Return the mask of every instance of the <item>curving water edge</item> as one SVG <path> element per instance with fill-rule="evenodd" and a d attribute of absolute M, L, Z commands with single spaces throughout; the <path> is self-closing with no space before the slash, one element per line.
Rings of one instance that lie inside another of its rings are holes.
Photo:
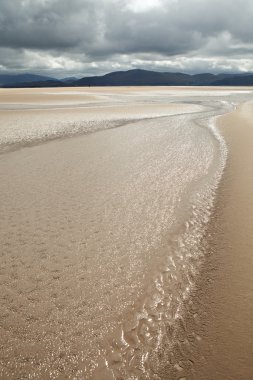
<path fill-rule="evenodd" d="M 5 179 L 2 184 L 1 229 L 7 233 L 0 237 L 4 248 L 2 259 L 6 269 L 1 270 L 3 290 L 2 316 L 4 323 L 2 351 L 3 355 L 0 361 L 0 373 L 8 378 L 15 374 L 36 379 L 45 376 L 54 379 L 63 377 L 77 379 L 154 379 L 183 378 L 182 352 L 190 351 L 190 344 L 202 339 L 185 326 L 185 317 L 191 306 L 191 298 L 208 249 L 205 238 L 217 191 L 226 164 L 227 146 L 216 127 L 216 116 L 228 112 L 234 104 L 220 99 L 215 100 L 203 99 L 194 101 L 196 107 L 187 115 L 177 111 L 174 115 L 150 117 L 125 121 L 124 127 L 83 137 L 50 143 L 1 156 L 0 170 Z M 202 144 L 185 165 L 185 157 L 198 143 Z M 192 157 L 203 158 L 203 164 L 195 168 Z M 101 120 L 100 127 L 109 128 L 115 124 Z M 204 157 L 198 156 L 207 146 L 212 145 Z M 172 170 L 170 177 L 173 187 L 166 177 L 167 170 Z M 180 181 L 185 169 L 189 170 L 188 175 Z M 66 128 L 66 137 L 71 135 L 71 129 Z M 24 247 L 24 256 L 20 255 L 20 246 Z M 198 311 L 194 310 L 192 315 L 198 319 Z M 171 151 L 166 153 L 167 141 Z M 172 222 L 167 216 L 174 213 Z M 179 151 L 181 142 L 186 147 Z M 171 169 L 171 159 L 176 170 Z M 97 289 L 93 293 L 93 283 Z M 171 209 L 170 201 L 175 204 Z"/>
<path fill-rule="evenodd" d="M 190 297 L 195 289 L 195 283 L 204 261 L 207 248 L 205 238 L 217 191 L 226 165 L 228 150 L 226 143 L 216 126 L 216 121 L 219 116 L 215 115 L 202 122 L 202 128 L 208 128 L 211 138 L 216 141 L 218 149 L 218 155 L 209 169 L 209 173 L 201 178 L 197 183 L 191 183 L 181 200 L 181 208 L 184 208 L 184 223 L 177 226 L 163 244 L 166 259 L 158 274 L 145 292 L 144 296 L 136 302 L 134 311 L 128 313 L 119 330 L 101 346 L 100 359 L 93 367 L 94 372 L 91 378 L 98 379 L 106 375 L 111 379 L 148 380 L 148 379 L 161 380 L 169 378 L 181 378 L 179 374 L 183 371 L 182 360 L 182 350 L 190 350 L 190 344 L 184 321 L 187 305 L 191 301 Z M 226 112 L 233 110 L 234 104 L 222 101 Z M 197 341 L 201 338 L 192 332 L 192 339 Z"/>

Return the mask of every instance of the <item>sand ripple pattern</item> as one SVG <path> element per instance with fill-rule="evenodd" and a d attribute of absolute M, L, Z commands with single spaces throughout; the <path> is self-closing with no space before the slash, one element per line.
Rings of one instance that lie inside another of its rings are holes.
<path fill-rule="evenodd" d="M 1 189 L 0 196 L 0 224 L 1 264 L 0 275 L 1 297 L 0 322 L 0 377 L 6 379 L 65 379 L 80 379 L 93 377 L 99 379 L 167 379 L 169 374 L 182 373 L 177 353 L 181 344 L 188 344 L 179 331 L 184 331 L 183 304 L 194 287 L 194 281 L 205 250 L 203 235 L 211 212 L 215 191 L 225 163 L 225 147 L 216 132 L 208 127 L 205 120 L 227 109 L 226 104 L 214 103 L 212 111 L 209 105 L 205 113 L 180 114 L 130 122 L 122 127 L 33 147 L 1 155 L 0 160 Z"/>

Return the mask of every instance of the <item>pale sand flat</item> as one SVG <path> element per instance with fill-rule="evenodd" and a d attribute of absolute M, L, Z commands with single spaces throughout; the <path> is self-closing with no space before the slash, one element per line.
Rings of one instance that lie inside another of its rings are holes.
<path fill-rule="evenodd" d="M 177 102 L 170 102 L 174 92 L 167 88 L 166 91 L 159 88 L 152 89 L 130 88 L 49 88 L 45 89 L 0 89 L 0 151 L 15 150 L 20 145 L 32 144 L 69 135 L 87 133 L 91 131 L 105 129 L 121 125 L 127 121 L 148 118 L 159 117 L 184 113 L 198 112 L 203 110 L 203 106 L 196 104 L 180 104 L 181 99 L 176 98 Z"/>
<path fill-rule="evenodd" d="M 179 94 L 183 92 L 205 93 L 216 92 L 222 93 L 223 92 L 229 92 L 248 91 L 252 90 L 252 87 L 215 87 L 205 86 L 201 87 L 193 86 L 146 86 L 132 86 L 126 87 L 116 86 L 114 87 L 76 87 L 54 88 L 16 88 L 10 89 L 0 88 L 0 103 L 12 103 L 16 104 L 37 103 L 50 103 L 55 102 L 61 104 L 66 104 L 67 101 L 73 104 L 74 101 L 81 102 L 93 101 L 99 99 L 101 95 L 110 94 L 129 94 L 150 93 L 159 92 L 163 94 L 170 94 L 175 92 Z"/>

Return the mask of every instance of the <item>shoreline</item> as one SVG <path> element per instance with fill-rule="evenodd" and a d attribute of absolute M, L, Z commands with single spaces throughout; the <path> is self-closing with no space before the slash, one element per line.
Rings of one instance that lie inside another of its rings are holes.
<path fill-rule="evenodd" d="M 161 379 L 188 378 L 201 379 L 201 375 L 193 375 L 205 369 L 198 357 L 205 357 L 208 370 L 202 379 L 209 379 L 211 353 L 203 338 L 212 338 L 212 333 L 201 329 L 209 324 L 206 314 L 209 300 L 214 298 L 216 282 L 212 281 L 217 263 L 215 252 L 207 252 L 207 260 L 202 264 L 207 249 L 205 241 L 209 241 L 209 247 L 217 246 L 217 237 L 209 228 L 221 221 L 215 210 L 210 224 L 209 217 L 213 210 L 212 201 L 217 186 L 206 190 L 204 199 L 200 194 L 203 185 L 208 187 L 207 175 L 215 180 L 217 159 L 209 166 L 216 151 L 219 138 L 211 126 L 207 129 L 205 123 L 224 107 L 215 108 L 220 99 L 212 107 L 199 113 L 173 115 L 169 117 L 130 123 L 123 128 L 116 128 L 68 139 L 60 139 L 49 144 L 42 144 L 1 156 L 0 170 L 2 175 L 1 208 L 2 212 L 1 229 L 4 233 L 1 239 L 3 250 L 1 260 L 3 264 L 1 286 L 3 290 L 2 303 L 2 324 L 0 332 L 3 342 L 1 347 L 0 374 L 18 373 L 24 375 L 33 371 L 34 376 L 45 376 L 53 366 L 55 376 L 67 375 L 75 368 L 76 374 L 91 373 L 96 365 L 93 359 L 107 349 L 99 344 L 114 334 L 115 328 L 122 325 L 122 313 L 129 309 L 129 313 L 122 337 L 128 344 L 129 350 L 122 348 L 123 360 L 119 351 L 122 343 L 113 338 L 113 353 L 108 346 L 111 368 L 124 374 L 132 372 L 136 376 L 157 374 Z M 181 221 L 189 201 L 198 206 L 189 210 L 194 220 Z M 174 222 L 176 233 L 167 233 Z M 210 132 L 217 141 L 210 144 Z M 192 195 L 192 199 L 188 199 L 187 185 Z M 186 199 L 183 209 L 176 208 Z M 223 188 L 223 177 L 217 191 Z M 199 277 L 199 282 L 195 288 L 195 281 Z M 207 99 L 208 108 L 212 103 Z M 203 240 L 202 225 L 205 231 Z M 231 200 L 235 208 L 237 203 Z"/>
<path fill-rule="evenodd" d="M 124 378 L 124 370 L 128 371 L 126 376 L 133 376 L 144 372 L 148 379 L 157 374 L 161 380 L 177 379 L 183 370 L 181 353 L 185 346 L 181 344 L 187 333 L 184 327 L 187 310 L 191 302 L 191 294 L 196 292 L 195 281 L 197 282 L 205 263 L 205 252 L 206 248 L 205 239 L 208 229 L 208 221 L 212 214 L 216 199 L 216 194 L 226 166 L 227 152 L 226 144 L 215 122 L 221 115 L 214 115 L 210 117 L 203 116 L 199 118 L 193 119 L 195 126 L 208 130 L 214 145 L 218 144 L 216 154 L 220 156 L 215 158 L 209 169 L 208 180 L 205 176 L 194 184 L 192 183 L 181 198 L 179 210 L 177 210 L 178 221 L 171 229 L 167 235 L 163 237 L 161 246 L 164 247 L 164 262 L 156 276 L 130 310 L 125 313 L 122 325 L 109 337 L 104 345 L 105 349 L 105 363 L 101 360 L 97 369 L 91 378 L 93 380 L 99 380 L 103 378 L 114 380 L 113 374 L 117 378 Z M 157 340 L 156 344 L 150 342 L 145 335 L 144 331 L 149 332 L 149 323 L 152 319 L 153 341 Z M 179 280 L 174 283 L 176 277 L 188 278 L 189 282 L 188 286 L 184 289 L 184 283 Z M 180 260 L 184 255 L 184 266 L 190 268 L 180 273 Z M 177 268 L 178 273 L 173 273 L 170 258 Z M 197 200 L 203 190 L 203 186 L 206 188 L 201 199 L 201 206 Z M 139 370 L 133 366 L 131 362 L 138 363 Z M 152 368 L 155 362 L 155 372 Z M 172 292 L 175 298 L 171 298 Z"/>
<path fill-rule="evenodd" d="M 253 209 L 253 181 L 251 175 L 253 160 L 251 155 L 253 130 L 252 131 L 253 102 L 248 102 L 239 106 L 234 112 L 221 116 L 218 120 L 217 125 L 226 141 L 229 150 L 227 164 L 218 191 L 215 205 L 206 237 L 208 244 L 207 256 L 193 296 L 187 308 L 186 328 L 188 332 L 187 339 L 190 344 L 187 351 L 183 346 L 180 355 L 182 362 L 182 375 L 188 379 L 209 380 L 250 380 L 253 375 L 252 359 L 253 355 L 253 345 L 252 341 L 253 331 L 252 317 L 253 313 L 253 286 L 252 279 L 253 257 L 252 253 L 253 247 L 252 221 Z"/>
<path fill-rule="evenodd" d="M 0 372 L 4 377 L 14 373 L 24 376 L 30 372 L 36 377 L 45 377 L 52 368 L 59 377 L 63 370 L 68 374 L 75 368 L 76 373 L 90 371 L 83 363 L 85 357 L 92 366 L 102 336 L 109 334 L 121 320 L 122 313 L 139 296 L 145 281 L 156 272 L 162 254 L 159 243 L 163 226 L 167 226 L 177 217 L 174 212 L 174 197 L 181 194 L 181 187 L 172 185 L 168 172 L 178 178 L 178 165 L 169 165 L 181 150 L 181 170 L 188 170 L 192 178 L 197 178 L 207 164 L 209 155 L 205 148 L 210 136 L 205 130 L 197 130 L 194 125 L 189 125 L 188 132 L 190 146 L 194 148 L 196 139 L 200 137 L 203 144 L 195 150 L 178 143 L 186 117 L 190 124 L 193 115 L 181 115 L 172 120 L 151 120 L 76 138 L 57 141 L 2 155 L 0 168 L 2 179 L 1 203 L 2 218 L 1 223 L 3 254 L 1 258 L 3 264 L 1 286 L 3 290 L 2 315 Z M 192 171 L 200 149 L 207 163 Z M 190 178 L 181 176 L 182 190 L 187 184 Z M 193 150 L 186 164 L 183 157 Z M 175 119 L 179 124 L 175 126 Z"/>

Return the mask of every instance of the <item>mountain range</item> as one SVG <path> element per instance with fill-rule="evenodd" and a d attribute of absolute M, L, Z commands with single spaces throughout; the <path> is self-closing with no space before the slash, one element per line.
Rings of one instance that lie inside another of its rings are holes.
<path fill-rule="evenodd" d="M 0 74 L 0 87 L 16 88 L 29 87 L 51 87 L 94 86 L 253 86 L 253 73 L 237 74 L 214 74 L 206 73 L 193 75 L 182 73 L 160 72 L 151 71 L 139 69 L 132 69 L 134 70 L 112 72 L 102 76 L 85 77 L 80 79 L 73 77 L 61 79 L 61 80 L 50 77 L 32 74 L 28 74 L 8 75 Z"/>

